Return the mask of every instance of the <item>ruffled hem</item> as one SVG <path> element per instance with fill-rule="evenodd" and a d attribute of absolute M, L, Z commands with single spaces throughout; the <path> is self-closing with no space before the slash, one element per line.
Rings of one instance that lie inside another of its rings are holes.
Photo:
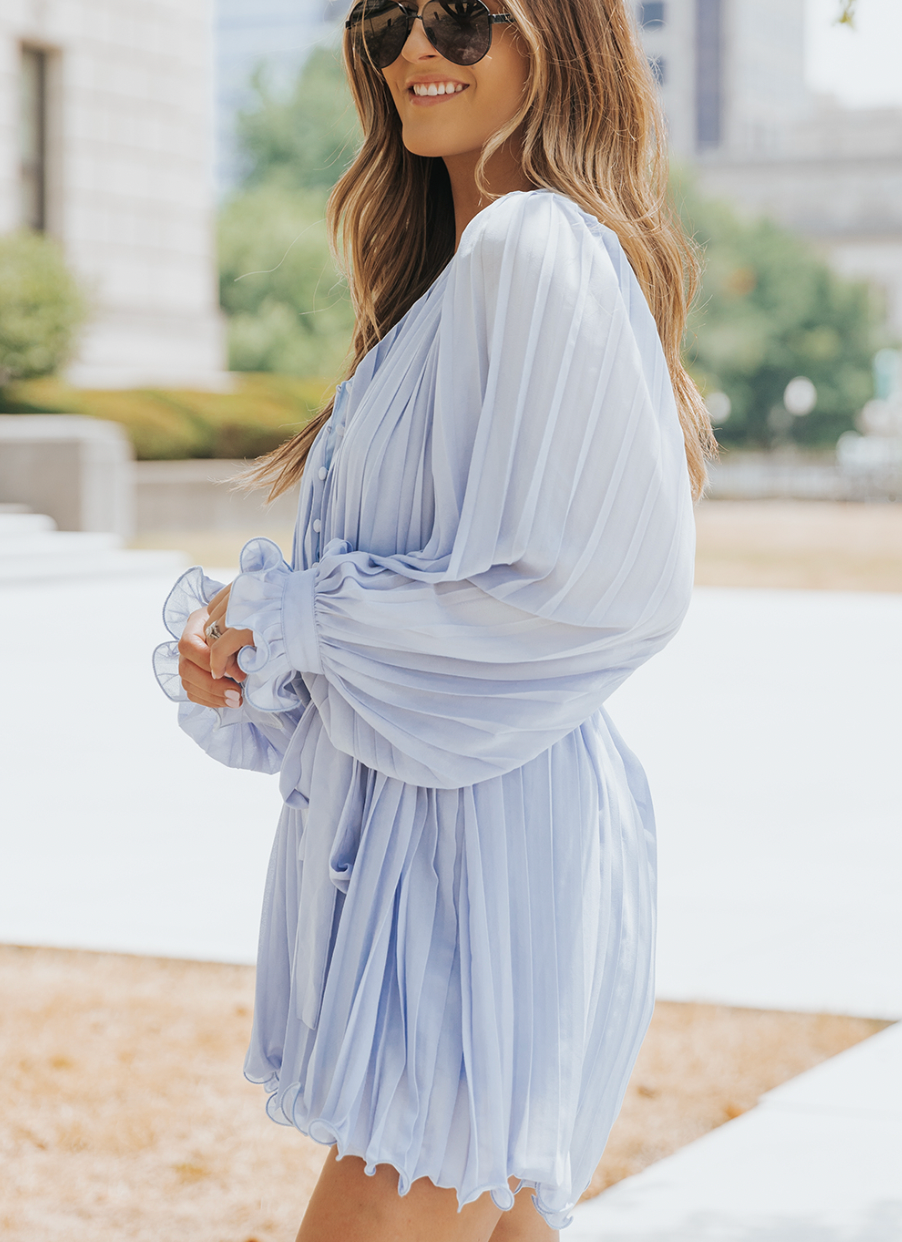
<path fill-rule="evenodd" d="M 504 1212 L 514 1208 L 516 1194 L 523 1189 L 533 1190 L 535 1208 L 551 1228 L 558 1231 L 565 1229 L 572 1223 L 572 1213 L 586 1187 L 561 1207 L 555 1207 L 543 1198 L 543 1183 L 521 1177 L 513 1170 L 508 1177 L 465 1188 L 424 1170 L 408 1169 L 406 1161 L 389 1152 L 374 1155 L 371 1149 L 361 1150 L 344 1135 L 341 1128 L 322 1116 L 305 1120 L 297 1116 L 293 1107 L 290 1115 L 279 1102 L 280 1094 L 283 1101 L 292 1095 L 296 1101 L 300 1093 L 300 1085 L 295 1083 L 286 1093 L 280 1093 L 278 1074 L 257 1078 L 245 1072 L 246 1079 L 270 1093 L 266 1105 L 267 1115 L 277 1124 L 294 1128 L 319 1144 L 337 1148 L 337 1159 L 352 1155 L 365 1161 L 365 1175 L 374 1176 L 378 1166 L 385 1164 L 395 1169 L 399 1178 L 398 1193 L 402 1197 L 408 1193 L 414 1181 L 426 1176 L 439 1188 L 456 1190 L 459 1210 L 489 1192 L 495 1205 Z M 518 1178 L 517 1190 L 511 1190 L 509 1178 Z"/>
<path fill-rule="evenodd" d="M 245 544 L 240 556 L 240 572 L 232 584 L 226 618 L 227 625 L 232 628 L 253 630 L 255 645 L 242 648 L 237 655 L 238 665 L 247 676 L 243 688 L 245 700 L 253 707 L 262 712 L 281 712 L 297 707 L 300 697 L 293 683 L 299 672 L 288 658 L 283 627 L 283 595 L 293 576 L 277 545 L 267 538 L 256 538 Z"/>

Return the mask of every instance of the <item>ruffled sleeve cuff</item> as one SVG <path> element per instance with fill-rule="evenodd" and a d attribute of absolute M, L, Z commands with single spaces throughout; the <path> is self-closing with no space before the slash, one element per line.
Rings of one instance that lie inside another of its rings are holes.
<path fill-rule="evenodd" d="M 164 604 L 163 611 L 164 624 L 174 641 L 162 644 L 155 649 L 153 656 L 153 667 L 158 682 L 166 695 L 173 701 L 181 703 L 188 701 L 178 674 L 179 657 L 177 643 L 181 637 L 190 614 L 209 603 L 224 585 L 206 576 L 200 567 L 193 567 L 185 572 L 176 582 Z"/>
<path fill-rule="evenodd" d="M 179 704 L 179 725 L 210 757 L 230 767 L 273 773 L 278 772 L 289 739 L 306 701 L 306 696 L 295 697 L 291 705 L 296 711 L 282 716 L 258 716 L 247 703 L 236 709 L 203 707 L 188 700 L 178 673 L 179 657 L 177 644 L 190 614 L 209 603 L 224 585 L 208 577 L 196 566 L 180 577 L 167 598 L 163 610 L 164 623 L 173 640 L 157 647 L 153 656 L 154 671 L 161 687 L 168 697 Z"/>
<path fill-rule="evenodd" d="M 302 709 L 298 704 L 294 713 L 279 716 L 267 715 L 261 720 L 255 719 L 255 713 L 245 705 L 237 709 L 213 709 L 200 706 L 185 700 L 179 707 L 179 727 L 213 759 L 229 767 L 273 774 L 280 770 L 285 751 Z"/>
<path fill-rule="evenodd" d="M 315 568 L 293 572 L 285 562 L 277 545 L 268 539 L 257 538 L 245 545 L 240 556 L 240 572 L 232 584 L 225 623 L 231 628 L 253 630 L 255 644 L 241 649 L 237 657 L 239 666 L 247 675 L 243 687 L 245 701 L 258 710 L 269 712 L 286 711 L 297 705 L 299 696 L 294 683 L 299 673 L 322 673 L 322 668 L 314 622 Z"/>

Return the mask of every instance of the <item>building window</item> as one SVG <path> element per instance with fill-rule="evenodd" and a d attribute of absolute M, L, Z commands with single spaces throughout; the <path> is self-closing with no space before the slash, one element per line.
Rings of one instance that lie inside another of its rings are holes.
<path fill-rule="evenodd" d="M 648 63 L 656 82 L 660 86 L 666 85 L 667 79 L 667 61 L 665 57 L 659 56 L 653 56 L 648 58 Z"/>
<path fill-rule="evenodd" d="M 724 35 L 723 0 L 696 0 L 696 137 L 698 150 L 711 149 L 721 146 L 723 138 L 724 87 Z"/>
<path fill-rule="evenodd" d="M 662 2 L 650 2 L 638 4 L 638 15 L 640 24 L 643 29 L 656 29 L 661 28 L 665 25 L 666 5 Z"/>
<path fill-rule="evenodd" d="M 47 115 L 47 54 L 40 50 L 24 46 L 21 59 L 20 102 L 20 154 L 21 224 L 42 232 L 46 227 L 47 192 L 46 181 Z"/>

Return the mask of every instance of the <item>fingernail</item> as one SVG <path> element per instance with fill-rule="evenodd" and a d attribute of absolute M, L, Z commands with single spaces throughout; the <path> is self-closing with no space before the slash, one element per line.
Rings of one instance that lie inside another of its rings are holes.
<path fill-rule="evenodd" d="M 241 697 L 238 691 L 229 690 L 225 692 L 224 696 L 226 703 L 229 707 L 235 708 L 240 707 Z"/>

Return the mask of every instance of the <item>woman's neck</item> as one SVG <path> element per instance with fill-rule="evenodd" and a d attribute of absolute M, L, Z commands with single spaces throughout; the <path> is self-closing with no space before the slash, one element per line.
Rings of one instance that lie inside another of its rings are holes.
<path fill-rule="evenodd" d="M 490 203 L 493 199 L 480 194 L 475 175 L 479 157 L 478 151 L 459 155 L 443 157 L 451 183 L 456 229 L 455 252 L 464 230 L 476 215 Z M 535 188 L 523 171 L 520 159 L 519 144 L 512 139 L 492 155 L 486 166 L 486 180 L 491 196 L 495 197 L 519 190 L 529 190 Z"/>

